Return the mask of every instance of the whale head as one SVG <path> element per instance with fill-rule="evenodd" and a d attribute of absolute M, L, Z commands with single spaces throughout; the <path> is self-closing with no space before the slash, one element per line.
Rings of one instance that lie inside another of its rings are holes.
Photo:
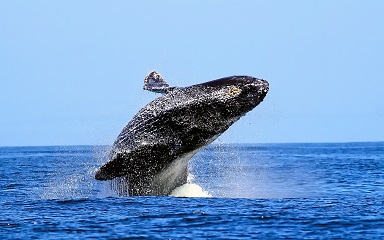
<path fill-rule="evenodd" d="M 256 107 L 259 103 L 263 101 L 269 90 L 269 83 L 265 80 L 249 76 L 231 76 L 200 84 L 192 86 L 200 89 L 199 93 L 204 99 L 204 95 L 210 99 L 210 105 L 214 102 L 223 104 L 218 104 L 219 107 L 221 105 L 226 108 L 233 113 L 238 115 L 242 115 Z"/>

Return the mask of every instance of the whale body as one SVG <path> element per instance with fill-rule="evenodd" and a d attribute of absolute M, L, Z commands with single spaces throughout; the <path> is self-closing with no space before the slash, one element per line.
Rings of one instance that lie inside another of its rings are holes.
<path fill-rule="evenodd" d="M 263 100 L 269 89 L 268 81 L 248 76 L 231 76 L 187 87 L 170 87 L 158 73 L 153 71 L 144 79 L 144 89 L 162 94 L 140 110 L 123 129 L 114 142 L 109 154 L 109 160 L 96 171 L 95 179 L 100 180 L 124 179 L 127 183 L 129 196 L 148 195 L 169 195 L 171 191 L 187 182 L 188 168 L 188 162 L 196 152 L 213 141 L 241 117 L 254 108 Z"/>

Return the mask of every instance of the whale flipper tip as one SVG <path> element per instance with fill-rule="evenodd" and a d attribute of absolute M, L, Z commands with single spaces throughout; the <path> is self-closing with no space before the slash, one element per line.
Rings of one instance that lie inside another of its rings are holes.
<path fill-rule="evenodd" d="M 158 93 L 165 93 L 170 89 L 171 89 L 168 84 L 167 84 L 163 78 L 159 73 L 155 71 L 151 71 L 145 78 L 144 80 L 144 84 L 143 89 L 146 90 Z"/>

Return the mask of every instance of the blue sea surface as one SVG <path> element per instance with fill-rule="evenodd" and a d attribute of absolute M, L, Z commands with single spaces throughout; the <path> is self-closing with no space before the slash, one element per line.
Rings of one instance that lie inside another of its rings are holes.
<path fill-rule="evenodd" d="M 181 198 L 168 196 L 156 197 L 118 197 L 111 189 L 109 183 L 93 180 L 95 170 L 106 161 L 107 146 L 0 147 L 0 239 L 83 239 L 87 238 L 108 239 L 275 239 L 283 238 L 320 239 L 384 239 L 384 142 L 364 143 L 287 144 L 226 144 L 212 145 L 199 152 L 190 162 L 191 180 L 213 196 L 204 198 Z"/>

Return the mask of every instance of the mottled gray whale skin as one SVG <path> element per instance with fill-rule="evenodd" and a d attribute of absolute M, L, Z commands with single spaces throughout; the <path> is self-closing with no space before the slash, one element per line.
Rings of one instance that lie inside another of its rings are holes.
<path fill-rule="evenodd" d="M 257 106 L 265 97 L 269 89 L 269 85 L 267 81 L 248 76 L 233 76 L 187 87 L 169 87 L 158 73 L 152 71 L 145 79 L 144 89 L 164 94 L 143 107 L 123 129 L 113 144 L 109 156 L 109 161 L 98 169 L 95 176 L 96 180 L 111 180 L 115 178 L 123 178 L 128 180 L 128 192 L 130 196 L 143 195 L 169 195 L 171 191 L 187 182 L 188 168 L 188 161 L 198 150 L 212 142 L 242 116 Z"/>

